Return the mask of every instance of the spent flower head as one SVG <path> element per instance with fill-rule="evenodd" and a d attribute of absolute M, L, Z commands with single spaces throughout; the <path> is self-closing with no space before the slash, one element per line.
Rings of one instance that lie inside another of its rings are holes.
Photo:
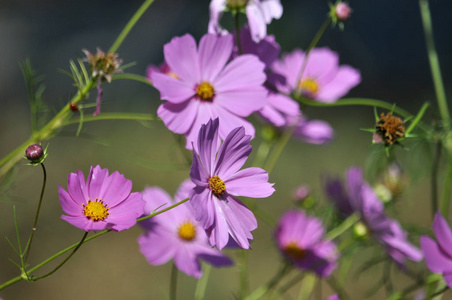
<path fill-rule="evenodd" d="M 102 169 L 99 165 L 95 167 L 91 167 L 90 172 L 86 180 L 81 170 L 68 175 L 68 192 L 59 185 L 59 198 L 63 211 L 68 215 L 61 215 L 62 219 L 79 228 L 86 231 L 96 231 L 108 229 L 116 231 L 120 231 L 128 229 L 136 224 L 136 219 L 143 215 L 145 203 L 142 199 L 141 194 L 137 192 L 131 193 L 132 186 L 132 182 L 116 171 L 110 175 L 108 169 Z"/>
<path fill-rule="evenodd" d="M 385 113 L 387 114 L 381 113 L 380 118 L 375 126 L 375 133 L 373 139 L 373 143 L 383 143 L 386 147 L 391 146 L 398 143 L 399 140 L 405 136 L 405 126 L 403 121 L 399 117 L 393 116 L 391 112 Z"/>
<path fill-rule="evenodd" d="M 246 135 L 243 127 L 236 128 L 229 133 L 222 144 L 219 135 L 219 122 L 218 118 L 201 126 L 198 137 L 197 145 L 193 151 L 193 163 L 191 169 L 190 176 L 196 186 L 191 192 L 189 197 L 196 218 L 207 232 L 210 244 L 221 250 L 228 242 L 230 235 L 241 248 L 249 249 L 250 245 L 248 240 L 253 238 L 250 232 L 257 228 L 257 221 L 253 214 L 236 196 L 242 196 L 256 198 L 264 198 L 272 195 L 274 191 L 273 184 L 268 182 L 268 174 L 265 170 L 258 168 L 249 168 L 240 170 L 248 158 L 252 148 L 249 144 L 251 137 Z"/>
<path fill-rule="evenodd" d="M 119 67 L 123 61 L 120 59 L 118 59 L 118 54 L 108 53 L 103 52 L 100 48 L 97 48 L 97 53 L 95 54 L 90 53 L 88 50 L 84 49 L 82 50 L 87 57 L 83 60 L 89 63 L 91 73 L 93 77 L 99 76 L 102 79 L 106 79 L 110 83 L 112 79 L 112 74 L 122 72 L 122 71 Z"/>

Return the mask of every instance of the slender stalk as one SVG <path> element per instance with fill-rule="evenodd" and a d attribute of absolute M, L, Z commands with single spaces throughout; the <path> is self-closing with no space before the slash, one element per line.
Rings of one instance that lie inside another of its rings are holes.
<path fill-rule="evenodd" d="M 195 300 L 200 300 L 204 299 L 205 294 L 208 280 L 210 275 L 210 272 L 212 268 L 212 266 L 208 264 L 204 264 L 203 269 L 203 276 L 198 280 L 195 291 L 195 295 L 194 296 Z"/>
<path fill-rule="evenodd" d="M 339 284 L 332 275 L 328 280 L 326 280 L 330 287 L 339 295 L 340 299 L 345 300 L 347 300 L 351 298 Z"/>
<path fill-rule="evenodd" d="M 435 46 L 433 32 L 431 15 L 428 0 L 419 0 L 420 9 L 426 43 L 426 46 L 432 75 L 433 79 L 436 96 L 440 114 L 446 128 L 448 128 L 450 124 L 450 117 L 447 102 L 445 90 L 443 83 L 439 61 Z"/>
<path fill-rule="evenodd" d="M 322 25 L 311 42 L 307 50 L 306 51 L 304 59 L 301 67 L 297 77 L 297 82 L 300 82 L 301 79 L 308 61 L 308 58 L 311 51 L 318 43 L 320 39 L 326 30 L 331 21 L 331 17 L 328 17 Z M 302 92 L 301 91 L 301 85 L 298 85 L 297 90 L 298 93 Z"/>
<path fill-rule="evenodd" d="M 243 299 L 248 300 L 261 299 L 275 287 L 291 269 L 291 265 L 285 262 L 283 266 L 280 270 L 266 285 L 262 286 L 257 289 L 251 294 L 245 298 Z"/>
<path fill-rule="evenodd" d="M 126 25 L 113 44 L 110 48 L 108 52 L 111 53 L 115 53 L 129 33 L 134 26 L 141 17 L 152 3 L 155 1 L 153 0 L 146 0 L 135 13 Z"/>
<path fill-rule="evenodd" d="M 177 284 L 177 280 L 178 270 L 174 262 L 172 265 L 170 283 L 170 287 L 169 296 L 170 300 L 176 300 Z"/>
<path fill-rule="evenodd" d="M 137 74 L 127 73 L 117 73 L 119 74 L 114 74 L 116 75 L 112 77 L 112 81 L 119 80 L 131 80 L 143 83 L 153 87 L 153 84 L 145 77 Z"/>
<path fill-rule="evenodd" d="M 53 270 L 46 274 L 42 276 L 38 277 L 32 279 L 32 281 L 37 281 L 41 279 L 45 278 L 51 275 L 57 271 L 60 268 L 74 255 L 84 242 L 89 232 L 85 232 L 81 240 L 80 241 L 71 253 L 56 267 Z"/>
<path fill-rule="evenodd" d="M 248 275 L 248 250 L 240 250 L 238 254 L 239 254 L 239 291 L 238 298 L 241 299 L 245 298 L 245 297 L 248 293 L 249 286 Z"/>
<path fill-rule="evenodd" d="M 235 25 L 235 32 L 236 42 L 238 49 L 238 51 L 240 55 L 243 54 L 242 45 L 241 47 L 240 32 L 240 21 L 239 17 L 240 13 L 238 12 L 236 12 L 234 17 Z"/>
<path fill-rule="evenodd" d="M 295 126 L 286 129 L 283 134 L 279 139 L 265 165 L 264 169 L 270 174 L 277 162 L 284 149 L 291 137 L 295 129 Z"/>
<path fill-rule="evenodd" d="M 350 228 L 360 220 L 360 216 L 357 214 L 352 214 L 339 225 L 331 230 L 326 234 L 326 239 L 330 240 L 334 239 L 342 234 Z"/>
<path fill-rule="evenodd" d="M 28 275 L 34 272 L 63 254 L 77 247 L 80 243 L 76 243 L 64 249 L 45 260 L 36 266 L 27 271 Z M 148 216 L 137 219 L 137 223 L 138 222 L 148 219 L 161 214 L 184 203 L 190 199 L 186 199 L 181 201 L 167 208 L 153 213 Z M 0 285 L 0 290 L 1 290 L 25 278 L 21 277 L 23 276 L 18 276 Z M 105 234 L 110 232 L 112 230 L 105 230 L 93 235 L 83 241 L 85 243 L 101 236 Z"/>
<path fill-rule="evenodd" d="M 432 217 L 433 219 L 438 209 L 438 172 L 442 149 L 442 144 L 440 140 L 436 143 L 436 150 L 434 155 L 433 166 L 431 176 L 431 199 Z"/>
<path fill-rule="evenodd" d="M 104 120 L 137 120 L 152 121 L 157 120 L 159 119 L 149 114 L 139 113 L 123 113 L 119 112 L 117 113 L 103 113 L 96 116 L 88 115 L 90 116 L 84 116 L 83 118 L 83 122 L 88 122 Z M 73 124 L 77 124 L 82 121 L 80 116 L 79 118 L 74 118 L 63 123 L 62 126 L 65 126 Z"/>
<path fill-rule="evenodd" d="M 448 217 L 449 208 L 451 197 L 452 174 L 452 151 L 449 151 L 448 156 L 447 167 L 444 182 L 443 188 L 441 205 L 440 209 L 443 216 L 446 218 Z"/>
<path fill-rule="evenodd" d="M 41 165 L 43 172 L 43 182 L 40 196 L 36 213 L 33 225 L 31 234 L 28 241 L 27 247 L 27 251 L 25 256 L 23 268 L 24 266 L 24 269 L 27 263 L 32 243 L 34 235 L 35 232 L 37 228 L 37 224 L 39 216 L 41 206 L 44 193 L 46 185 L 46 182 L 47 176 L 45 167 L 43 163 L 39 164 Z"/>

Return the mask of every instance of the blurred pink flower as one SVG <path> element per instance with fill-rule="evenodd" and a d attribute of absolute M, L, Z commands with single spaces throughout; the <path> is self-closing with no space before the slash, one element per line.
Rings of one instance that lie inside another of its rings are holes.
<path fill-rule="evenodd" d="M 86 231 L 96 231 L 108 229 L 116 231 L 120 231 L 128 229 L 136 224 L 136 219 L 143 215 L 145 202 L 141 199 L 141 193 L 131 193 L 132 186 L 132 182 L 116 171 L 110 175 L 108 169 L 103 169 L 99 166 L 92 167 L 86 181 L 82 172 L 71 173 L 68 177 L 68 193 L 59 185 L 59 198 L 63 211 L 68 215 L 62 215 L 62 219 L 79 228 Z"/>
<path fill-rule="evenodd" d="M 187 140 L 186 147 L 191 150 L 191 143 L 195 141 L 201 125 L 206 123 L 211 119 L 221 117 L 220 137 L 224 139 L 230 131 L 237 127 L 243 126 L 247 134 L 254 136 L 254 126 L 243 118 L 260 109 L 266 104 L 267 91 L 262 85 L 266 78 L 264 71 L 264 64 L 254 55 L 241 55 L 227 64 L 233 50 L 233 39 L 231 35 L 221 36 L 207 34 L 202 37 L 198 51 L 194 38 L 187 34 L 181 37 L 176 37 L 164 47 L 165 60 L 173 74 L 177 77 L 155 72 L 152 76 L 154 86 L 161 92 L 161 98 L 168 101 L 161 105 L 158 110 L 158 115 L 169 129 L 176 133 L 185 135 Z"/>
<path fill-rule="evenodd" d="M 228 32 L 222 28 L 220 24 L 220 20 L 224 11 L 227 9 L 234 10 L 237 12 L 243 9 L 245 10 L 247 16 L 252 38 L 256 42 L 258 42 L 264 38 L 267 34 L 266 26 L 271 23 L 272 19 L 278 19 L 282 16 L 283 8 L 279 0 L 247 0 L 249 1 L 241 0 L 212 0 L 210 4 L 210 18 L 208 26 L 208 32 L 215 34 L 224 34 Z"/>

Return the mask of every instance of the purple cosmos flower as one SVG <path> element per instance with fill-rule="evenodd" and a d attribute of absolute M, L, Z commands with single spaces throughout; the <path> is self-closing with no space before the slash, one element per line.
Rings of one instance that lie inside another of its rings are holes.
<path fill-rule="evenodd" d="M 336 262 L 339 256 L 336 247 L 334 243 L 323 239 L 324 231 L 321 221 L 315 218 L 306 216 L 305 212 L 299 211 L 290 211 L 285 213 L 278 223 L 275 233 L 275 237 L 278 245 L 284 256 L 295 264 L 299 268 L 311 270 L 319 276 L 324 278 L 329 276 L 337 266 Z"/>
<path fill-rule="evenodd" d="M 433 231 L 437 241 L 434 240 L 427 236 L 422 236 L 420 240 L 421 248 L 424 254 L 427 267 L 434 273 L 438 273 L 443 275 L 444 279 L 449 287 L 452 287 L 452 232 L 444 217 L 438 212 L 437 212 L 434 219 L 433 226 Z"/>
<path fill-rule="evenodd" d="M 299 138 L 303 141 L 307 143 L 319 145 L 327 144 L 329 142 L 334 138 L 334 131 L 332 127 L 326 122 L 321 120 L 309 120 L 305 117 L 301 116 L 295 124 L 294 135 Z M 290 125 L 292 121 L 288 121 L 288 125 Z"/>
<path fill-rule="evenodd" d="M 153 218 L 143 221 L 141 224 L 147 232 L 138 238 L 141 253 L 145 256 L 148 262 L 153 265 L 160 265 L 165 263 L 172 259 L 179 270 L 187 274 L 196 278 L 200 278 L 202 274 L 200 262 L 201 259 L 217 267 L 231 265 L 232 261 L 209 245 L 207 236 L 204 229 L 198 223 L 195 219 L 190 203 L 185 203 L 181 205 Z M 158 187 L 149 187 L 144 190 L 143 194 L 143 198 L 146 202 L 147 213 L 149 213 L 163 204 L 171 205 L 180 201 L 188 197 L 188 193 L 194 186 L 190 180 L 186 180 L 182 184 L 175 196 L 174 202 L 171 198 L 165 191 Z"/>
<path fill-rule="evenodd" d="M 164 50 L 165 60 L 171 70 L 178 78 L 169 75 L 156 73 L 151 76 L 155 86 L 161 92 L 161 98 L 168 101 L 161 105 L 158 110 L 158 115 L 169 129 L 176 133 L 185 135 L 187 140 L 186 148 L 191 148 L 191 142 L 195 141 L 201 125 L 206 123 L 211 119 L 221 117 L 220 137 L 225 138 L 228 133 L 237 127 L 243 126 L 247 134 L 254 136 L 254 126 L 243 118 L 260 109 L 266 104 L 267 91 L 262 85 L 266 78 L 263 65 L 255 55 L 241 55 L 227 64 L 233 50 L 233 39 L 232 35 L 220 36 L 208 34 L 202 37 L 198 51 L 194 38 L 187 34 L 181 37 L 173 38 L 171 42 L 165 45 Z"/>
<path fill-rule="evenodd" d="M 207 231 L 211 245 L 221 250 L 228 242 L 230 234 L 241 248 L 249 249 L 248 239 L 252 239 L 251 231 L 257 228 L 257 222 L 253 214 L 236 196 L 241 196 L 257 198 L 263 198 L 272 195 L 274 191 L 273 184 L 268 183 L 268 174 L 265 170 L 258 168 L 249 168 L 239 171 L 246 161 L 252 148 L 249 144 L 251 137 L 246 135 L 243 127 L 239 127 L 231 131 L 224 141 L 222 146 L 219 137 L 219 120 L 215 119 L 202 126 L 199 132 L 197 147 L 194 147 L 193 160 L 190 176 L 196 186 L 190 194 L 190 199 L 196 218 Z"/>
<path fill-rule="evenodd" d="M 362 223 L 377 242 L 381 244 L 391 258 L 403 267 L 406 259 L 418 262 L 423 258 L 422 253 L 407 240 L 407 235 L 398 222 L 389 218 L 384 212 L 384 206 L 381 201 L 368 183 L 363 180 L 362 171 L 358 168 L 353 167 L 347 171 L 347 182 L 346 189 L 344 189 L 340 180 L 328 180 L 326 188 L 327 194 L 342 215 L 347 216 L 355 212 L 360 214 Z"/>
<path fill-rule="evenodd" d="M 300 79 L 300 71 L 303 65 L 305 57 L 305 53 L 298 49 L 284 56 L 282 60 L 277 62 L 273 66 L 273 71 L 285 77 L 285 82 L 277 82 L 277 89 L 282 92 L 288 94 L 295 92 L 300 93 L 305 96 L 321 102 L 331 103 L 348 93 L 349 90 L 358 84 L 361 80 L 359 71 L 349 66 L 345 65 L 339 66 L 338 61 L 338 55 L 334 52 L 327 48 L 313 48 L 310 53 Z"/>
<path fill-rule="evenodd" d="M 82 172 L 71 173 L 68 177 L 68 193 L 59 185 L 59 197 L 63 211 L 68 215 L 62 215 L 62 219 L 79 228 L 86 231 L 95 231 L 109 229 L 116 231 L 120 231 L 128 229 L 136 224 L 136 219 L 143 214 L 145 202 L 141 199 L 141 193 L 131 193 L 132 186 L 132 182 L 116 171 L 110 175 L 108 169 L 102 169 L 99 165 L 91 169 L 86 181 Z"/>
<path fill-rule="evenodd" d="M 219 23 L 223 13 L 227 9 L 236 11 L 245 10 L 247 16 L 252 38 L 256 42 L 258 42 L 264 38 L 267 34 L 266 25 L 271 23 L 271 19 L 278 19 L 282 16 L 283 10 L 280 0 L 212 0 L 210 4 L 210 20 L 208 26 L 208 32 L 214 34 L 225 34 L 227 31 L 223 29 Z"/>
<path fill-rule="evenodd" d="M 178 79 L 178 76 L 174 73 L 173 73 L 171 69 L 166 62 L 163 62 L 160 66 L 151 65 L 148 67 L 146 72 L 146 76 L 151 83 L 153 82 L 153 79 L 152 78 L 155 73 L 165 74 L 170 76 L 176 79 Z"/>

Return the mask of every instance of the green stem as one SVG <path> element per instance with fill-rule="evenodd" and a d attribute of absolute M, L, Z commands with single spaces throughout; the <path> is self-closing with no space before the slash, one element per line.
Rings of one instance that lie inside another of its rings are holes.
<path fill-rule="evenodd" d="M 39 216 L 41 206 L 44 193 L 46 185 L 46 182 L 47 176 L 45 167 L 43 163 L 39 164 L 41 165 L 43 172 L 43 182 L 40 196 L 36 213 L 33 225 L 32 230 L 27 246 L 27 251 L 25 256 L 23 268 L 25 268 L 27 263 L 32 243 L 34 235 L 35 232 L 37 228 L 37 224 Z"/>
<path fill-rule="evenodd" d="M 111 53 L 115 53 L 129 33 L 134 26 L 141 17 L 152 3 L 155 1 L 153 0 L 146 0 L 135 13 L 124 28 L 111 47 L 108 52 Z"/>
<path fill-rule="evenodd" d="M 266 285 L 262 286 L 257 289 L 251 294 L 247 297 L 243 299 L 247 300 L 262 299 L 264 295 L 271 291 L 283 278 L 287 274 L 290 269 L 291 271 L 291 265 L 285 262 L 283 266 L 280 270 Z"/>
<path fill-rule="evenodd" d="M 449 151 L 448 156 L 447 167 L 444 181 L 442 198 L 440 210 L 441 210 L 442 215 L 446 218 L 448 217 L 449 208 L 451 197 L 452 174 L 452 151 Z"/>
<path fill-rule="evenodd" d="M 411 133 L 421 120 L 429 106 L 430 106 L 429 103 L 424 103 L 423 105 L 416 116 L 411 122 L 407 129 L 406 128 L 405 135 L 407 136 Z"/>
<path fill-rule="evenodd" d="M 38 277 L 32 279 L 32 281 L 37 281 L 41 279 L 45 278 L 51 275 L 57 271 L 60 268 L 74 255 L 84 242 L 88 234 L 88 232 L 85 232 L 81 240 L 80 241 L 71 253 L 56 267 L 53 270 L 46 274 L 42 276 Z"/>
<path fill-rule="evenodd" d="M 83 122 L 87 122 L 105 120 L 138 120 L 153 121 L 158 119 L 149 114 L 139 113 L 123 113 L 119 112 L 117 113 L 103 113 L 96 116 L 91 116 L 93 115 L 83 117 Z M 67 121 L 62 124 L 62 126 L 65 126 L 73 124 L 78 124 L 81 120 L 81 118 L 74 118 L 72 119 Z"/>
<path fill-rule="evenodd" d="M 170 300 L 176 300 L 177 284 L 177 280 L 178 270 L 174 262 L 172 265 L 170 283 L 170 289 L 169 296 Z"/>
<path fill-rule="evenodd" d="M 297 81 L 295 82 L 300 82 L 301 79 L 308 61 L 308 58 L 311 51 L 318 43 L 320 39 L 326 30 L 331 21 L 331 17 L 328 17 L 322 25 L 311 42 L 307 50 L 306 51 L 304 59 L 301 67 L 297 77 Z M 299 94 L 301 91 L 301 85 L 298 85 L 297 90 Z"/>
<path fill-rule="evenodd" d="M 80 244 L 78 243 L 70 246 L 64 249 L 45 260 L 36 266 L 27 271 L 28 275 L 34 272 L 63 254 L 77 247 Z M 137 219 L 137 222 L 139 222 L 153 217 L 159 215 L 188 201 L 189 199 L 187 198 L 167 208 L 153 213 L 147 216 Z M 21 277 L 23 276 L 18 276 L 0 285 L 0 290 L 1 290 L 25 278 Z M 103 235 L 111 231 L 107 229 L 108 230 L 104 230 L 85 239 L 83 243 L 85 243 Z"/>
<path fill-rule="evenodd" d="M 442 144 L 440 139 L 436 144 L 436 150 L 434 156 L 432 171 L 431 176 L 431 197 L 432 217 L 434 218 L 435 215 L 438 210 L 438 174 L 439 166 L 442 150 Z"/>
<path fill-rule="evenodd" d="M 245 298 L 245 297 L 248 293 L 249 284 L 248 277 L 248 250 L 240 250 L 238 254 L 239 254 L 239 289 L 238 298 L 241 299 Z"/>
<path fill-rule="evenodd" d="M 295 129 L 295 126 L 287 128 L 286 129 L 283 134 L 279 139 L 266 163 L 264 168 L 268 173 L 269 175 L 271 171 L 272 171 L 276 164 L 285 147 L 290 139 Z"/>
<path fill-rule="evenodd" d="M 360 216 L 357 214 L 353 214 L 346 219 L 338 226 L 329 231 L 326 235 L 326 239 L 331 240 L 332 240 L 344 233 L 344 232 L 350 228 L 360 220 Z"/>
<path fill-rule="evenodd" d="M 430 9 L 428 0 L 419 0 L 420 9 L 424 31 L 428 56 L 436 95 L 440 114 L 444 123 L 445 127 L 449 128 L 450 122 L 450 118 L 449 111 L 447 103 L 446 95 L 443 83 L 439 61 L 437 53 L 435 47 L 432 24 Z"/>
<path fill-rule="evenodd" d="M 208 280 L 210 275 L 210 272 L 212 268 L 212 266 L 208 264 L 204 264 L 203 269 L 203 276 L 198 280 L 195 291 L 195 295 L 194 296 L 195 300 L 200 300 L 204 299 L 205 294 Z"/>
<path fill-rule="evenodd" d="M 153 84 L 145 77 L 140 75 L 128 73 L 118 73 L 120 74 L 116 74 L 112 77 L 112 81 L 119 80 L 131 80 L 146 84 L 153 87 Z"/>
<path fill-rule="evenodd" d="M 235 12 L 234 20 L 235 22 L 235 32 L 236 42 L 238 49 L 238 51 L 240 55 L 244 53 L 243 52 L 241 45 L 240 36 L 240 21 L 239 17 L 240 13 L 238 12 L 239 11 Z"/>

